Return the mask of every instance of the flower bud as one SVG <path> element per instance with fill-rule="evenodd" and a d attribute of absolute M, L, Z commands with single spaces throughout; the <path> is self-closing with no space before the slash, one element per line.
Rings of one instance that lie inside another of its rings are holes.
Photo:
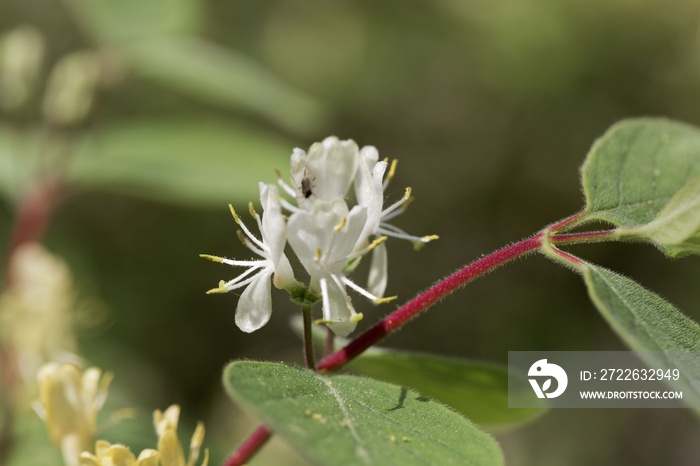
<path fill-rule="evenodd" d="M 44 116 L 49 123 L 58 126 L 69 126 L 79 123 L 85 119 L 92 105 L 95 93 L 99 84 L 100 76 L 100 62 L 94 53 L 88 52 L 75 52 L 64 57 L 53 67 L 46 87 L 43 105 Z"/>
<path fill-rule="evenodd" d="M 12 111 L 22 106 L 29 98 L 36 83 L 44 56 L 44 41 L 39 31 L 29 26 L 21 26 L 10 31 L 0 38 L 0 108 L 7 111 Z"/>

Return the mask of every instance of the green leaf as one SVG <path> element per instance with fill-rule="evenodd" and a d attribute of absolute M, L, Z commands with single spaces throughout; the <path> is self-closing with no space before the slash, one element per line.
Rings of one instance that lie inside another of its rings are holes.
<path fill-rule="evenodd" d="M 660 352 L 664 354 L 664 360 L 646 360 L 651 367 L 678 368 L 684 374 L 682 387 L 685 391 L 683 400 L 696 407 L 700 398 L 700 326 L 658 295 L 646 289 L 632 280 L 604 268 L 587 263 L 584 269 L 584 279 L 593 302 L 618 335 L 634 350 Z M 648 353 L 642 352 L 641 357 L 649 357 Z"/>
<path fill-rule="evenodd" d="M 147 36 L 153 36 L 193 32 L 200 28 L 204 16 L 201 2 L 194 0 L 150 0 L 145 2 L 141 0 L 64 0 L 66 4 L 82 27 L 100 43 L 111 46 L 134 40 L 138 41 Z"/>
<path fill-rule="evenodd" d="M 327 117 L 321 104 L 307 95 L 293 88 L 256 63 L 235 52 L 194 37 L 163 37 L 145 40 L 124 49 L 136 74 L 220 106 L 229 106 L 255 112 L 285 128 L 298 133 L 307 133 L 320 126 Z"/>
<path fill-rule="evenodd" d="M 61 151 L 60 147 L 47 131 L 34 128 L 18 128 L 0 124 L 0 196 L 13 204 L 19 203 L 31 188 L 38 172 L 45 171 L 45 162 L 52 157 L 57 157 Z"/>
<path fill-rule="evenodd" d="M 506 366 L 495 364 L 414 352 L 405 352 L 376 348 L 372 348 L 361 355 L 348 366 L 350 370 L 395 384 L 408 386 L 451 407 L 482 427 L 491 431 L 503 431 L 535 419 L 546 411 L 544 402 L 540 408 L 508 408 L 508 378 L 517 376 L 509 373 Z M 512 397 L 527 396 L 528 401 L 531 397 L 531 386 L 523 379 L 517 392 L 511 393 Z"/>
<path fill-rule="evenodd" d="M 380 465 L 399 464 L 405 466 L 433 464 L 437 465 L 468 464 L 475 466 L 503 465 L 501 450 L 495 441 L 463 417 L 440 404 L 407 388 L 370 379 L 344 375 L 329 376 L 274 363 L 240 361 L 231 363 L 224 372 L 224 383 L 230 396 L 262 419 L 265 424 L 288 441 L 315 465 Z"/>
<path fill-rule="evenodd" d="M 693 236 L 697 234 L 700 229 L 700 177 L 692 179 L 682 188 L 670 200 L 653 221 L 641 228 L 630 230 L 636 234 L 644 235 L 660 245 L 674 246 L 696 253 L 700 252 Z"/>
<path fill-rule="evenodd" d="M 264 117 L 286 129 L 301 134 L 308 134 L 319 128 L 328 118 L 327 111 L 318 100 L 292 87 L 255 62 L 233 51 L 196 37 L 204 16 L 203 3 L 195 0 L 65 0 L 79 23 L 98 43 L 118 52 L 127 69 L 136 75 L 159 83 L 216 105 L 248 110 Z"/>
<path fill-rule="evenodd" d="M 602 220 L 618 225 L 619 237 L 652 242 L 672 256 L 688 252 L 700 252 L 700 244 L 694 236 L 698 234 L 700 229 L 700 130 L 692 126 L 663 119 L 636 119 L 624 121 L 614 126 L 594 144 L 583 166 L 583 185 L 587 203 L 584 220 Z"/>
<path fill-rule="evenodd" d="M 144 119 L 115 124 L 97 130 L 90 136 L 79 142 L 69 166 L 68 180 L 84 188 L 100 189 L 154 200 L 199 206 L 224 206 L 228 203 L 255 201 L 259 196 L 257 182 L 273 179 L 273 169 L 287 166 L 293 144 L 289 142 L 246 125 L 199 119 L 152 120 Z"/>
<path fill-rule="evenodd" d="M 511 398 L 525 396 L 531 401 L 532 390 L 527 381 L 508 371 L 507 366 L 494 363 L 462 359 L 417 352 L 395 350 L 372 346 L 352 361 L 347 367 L 354 372 L 395 384 L 410 387 L 451 407 L 483 428 L 492 432 L 503 432 L 534 420 L 545 413 L 547 408 L 544 402 L 537 408 L 508 408 L 508 378 L 516 378 L 520 382 L 511 384 Z M 326 336 L 326 326 L 314 325 L 311 330 L 315 348 L 324 348 Z M 293 330 L 303 337 L 303 326 L 301 318 L 294 318 L 291 322 Z M 334 340 L 336 348 L 344 346 L 349 341 L 335 336 Z M 518 388 L 513 391 L 513 386 Z"/>

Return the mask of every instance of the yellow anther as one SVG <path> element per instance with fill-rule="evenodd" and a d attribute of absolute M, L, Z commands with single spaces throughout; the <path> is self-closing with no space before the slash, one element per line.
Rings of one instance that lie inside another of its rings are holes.
<path fill-rule="evenodd" d="M 424 247 L 428 242 L 439 239 L 439 235 L 429 235 L 421 238 L 420 241 L 414 241 L 413 246 L 414 251 L 418 251 Z"/>
<path fill-rule="evenodd" d="M 275 168 L 274 171 L 276 175 L 276 177 L 280 180 L 282 179 L 282 175 L 281 171 L 277 168 Z"/>
<path fill-rule="evenodd" d="M 388 237 L 386 236 L 383 236 L 376 238 L 367 248 L 368 251 L 373 249 L 375 248 L 382 243 L 386 241 Z"/>
<path fill-rule="evenodd" d="M 230 204 L 228 205 L 231 213 L 234 219 L 237 224 L 240 224 L 240 220 L 232 204 Z"/>
<path fill-rule="evenodd" d="M 407 200 L 410 199 L 412 191 L 412 189 L 411 187 L 407 187 L 405 190 L 404 198 Z"/>
<path fill-rule="evenodd" d="M 250 215 L 254 218 L 257 218 L 258 216 L 257 212 L 255 210 L 252 202 L 249 202 L 248 207 Z"/>
<path fill-rule="evenodd" d="M 199 257 L 204 258 L 211 261 L 221 263 L 223 263 L 224 259 L 220 257 L 207 254 L 200 254 Z"/>
<path fill-rule="evenodd" d="M 221 280 L 218 287 L 216 288 L 211 289 L 206 292 L 206 294 L 212 294 L 223 293 L 228 291 L 225 287 L 225 281 Z"/>
<path fill-rule="evenodd" d="M 315 262 L 319 262 L 321 259 L 322 255 L 322 251 L 320 247 L 316 249 L 314 258 Z"/>
<path fill-rule="evenodd" d="M 336 233 L 340 231 L 345 226 L 346 222 L 346 217 L 342 217 L 338 225 L 334 228 L 334 233 Z"/>
<path fill-rule="evenodd" d="M 336 323 L 335 321 L 324 319 L 317 319 L 319 320 L 315 320 L 314 323 L 319 325 L 326 324 L 331 324 Z"/>
<path fill-rule="evenodd" d="M 390 302 L 398 298 L 398 296 L 392 296 L 390 297 L 378 298 L 372 301 L 376 304 L 381 304 L 385 303 Z"/>
<path fill-rule="evenodd" d="M 355 323 L 361 321 L 363 318 L 364 317 L 362 313 L 359 313 L 352 316 L 351 315 L 350 322 L 351 322 Z"/>
<path fill-rule="evenodd" d="M 248 240 L 244 234 L 241 230 L 237 230 L 236 233 L 239 240 L 245 245 L 249 244 L 248 243 Z"/>
<path fill-rule="evenodd" d="M 386 177 L 385 183 L 387 183 L 387 184 L 392 180 L 395 175 L 398 159 L 393 159 L 391 162 L 388 173 Z"/>

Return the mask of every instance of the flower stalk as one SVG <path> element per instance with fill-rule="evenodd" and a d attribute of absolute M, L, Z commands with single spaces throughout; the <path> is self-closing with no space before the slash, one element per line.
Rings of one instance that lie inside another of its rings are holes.
<path fill-rule="evenodd" d="M 312 310 L 311 306 L 302 306 L 303 322 L 304 355 L 305 362 L 308 369 L 315 370 L 315 362 L 312 332 Z"/>

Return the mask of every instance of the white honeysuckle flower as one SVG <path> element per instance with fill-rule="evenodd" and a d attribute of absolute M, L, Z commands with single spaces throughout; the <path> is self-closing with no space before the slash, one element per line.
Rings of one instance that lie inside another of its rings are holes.
<path fill-rule="evenodd" d="M 321 294 L 322 300 L 323 319 L 319 322 L 325 323 L 336 335 L 345 336 L 354 330 L 362 315 L 356 312 L 345 289 L 348 286 L 372 301 L 380 302 L 384 301 L 363 289 L 346 277 L 343 270 L 347 263 L 353 259 L 368 252 L 369 247 L 359 251 L 354 251 L 367 219 L 367 209 L 362 206 L 354 206 L 349 212 L 345 202 L 341 199 L 336 199 L 330 202 L 315 201 L 310 211 L 298 211 L 291 216 L 288 223 L 288 241 L 302 264 L 311 277 L 310 288 Z M 375 242 L 370 247 L 376 247 Z"/>
<path fill-rule="evenodd" d="M 39 399 L 34 403 L 34 408 L 45 424 L 51 441 L 61 449 L 65 464 L 69 466 L 78 465 L 80 453 L 90 449 L 96 429 L 97 414 L 106 400 L 108 387 L 112 378 L 109 372 L 103 376 L 100 369 L 93 367 L 83 371 L 73 364 L 67 363 L 46 363 L 38 372 Z"/>
<path fill-rule="evenodd" d="M 229 206 L 235 221 L 242 228 L 244 244 L 262 259 L 246 260 L 235 260 L 209 255 L 200 255 L 206 259 L 234 266 L 246 267 L 248 269 L 228 282 L 221 281 L 218 287 L 208 291 L 208 293 L 222 293 L 246 287 L 239 299 L 235 319 L 237 326 L 245 332 L 250 333 L 264 326 L 269 320 L 272 311 L 271 294 L 271 282 L 280 290 L 296 283 L 290 263 L 284 253 L 284 246 L 286 242 L 286 221 L 282 215 L 278 190 L 276 186 L 259 182 L 260 198 L 264 212 L 262 218 L 250 207 L 251 214 L 255 219 L 262 236 L 262 241 L 256 238 L 239 218 L 232 206 Z"/>

